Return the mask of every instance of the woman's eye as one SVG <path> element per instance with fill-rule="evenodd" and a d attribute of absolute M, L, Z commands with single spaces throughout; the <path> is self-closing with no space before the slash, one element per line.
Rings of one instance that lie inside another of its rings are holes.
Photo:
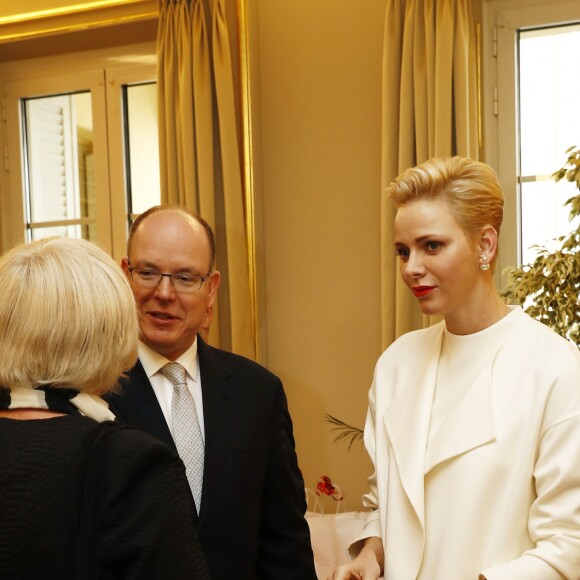
<path fill-rule="evenodd" d="M 397 248 L 396 251 L 396 255 L 398 255 L 401 259 L 406 260 L 408 259 L 409 255 L 409 250 L 405 248 Z"/>
<path fill-rule="evenodd" d="M 429 251 L 437 251 L 441 246 L 441 244 L 439 242 L 431 241 L 427 243 L 427 247 Z"/>

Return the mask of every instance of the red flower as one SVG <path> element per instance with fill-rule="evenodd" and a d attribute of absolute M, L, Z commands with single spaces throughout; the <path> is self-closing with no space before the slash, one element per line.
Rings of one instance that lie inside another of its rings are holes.
<path fill-rule="evenodd" d="M 331 479 L 327 475 L 322 475 L 317 483 L 317 487 L 316 492 L 318 496 L 323 494 L 332 497 L 335 501 L 339 501 L 343 499 L 339 491 L 332 483 Z"/>

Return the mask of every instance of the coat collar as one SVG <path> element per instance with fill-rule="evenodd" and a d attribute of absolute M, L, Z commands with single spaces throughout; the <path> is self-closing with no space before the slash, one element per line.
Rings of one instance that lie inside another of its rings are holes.
<path fill-rule="evenodd" d="M 474 382 L 466 391 L 457 406 L 449 415 L 428 445 L 429 427 L 443 333 L 443 323 L 424 333 L 425 342 L 413 346 L 413 357 L 419 352 L 425 353 L 417 360 L 407 359 L 407 368 L 397 376 L 391 375 L 391 379 L 404 386 L 396 394 L 383 416 L 384 424 L 396 462 L 399 478 L 423 530 L 425 510 L 424 502 L 425 492 L 424 487 L 425 475 L 437 465 L 495 440 L 496 433 L 491 398 L 491 366 L 494 355 L 490 359 Z"/>
<path fill-rule="evenodd" d="M 446 461 L 496 440 L 496 433 L 491 396 L 490 365 L 486 364 L 483 370 L 471 386 L 467 389 L 457 406 L 453 409 L 431 441 L 427 449 L 425 465 L 425 475 L 438 465 Z"/>
<path fill-rule="evenodd" d="M 407 364 L 399 376 L 390 375 L 390 379 L 403 386 L 396 394 L 383 416 L 384 424 L 396 462 L 399 478 L 418 519 L 423 527 L 424 523 L 424 476 L 426 448 L 437 369 L 437 363 L 441 347 L 442 325 L 432 340 L 413 349 L 413 357 L 422 348 L 426 348 L 423 360 L 400 359 Z"/>

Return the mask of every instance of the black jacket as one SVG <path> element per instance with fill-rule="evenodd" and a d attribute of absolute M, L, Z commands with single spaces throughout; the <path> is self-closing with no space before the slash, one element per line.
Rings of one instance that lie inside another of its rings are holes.
<path fill-rule="evenodd" d="M 243 357 L 214 348 L 206 344 L 198 336 L 198 351 L 202 389 L 205 436 L 205 459 L 201 509 L 198 526 L 201 543 L 209 565 L 211 576 L 216 580 L 247 579 L 294 580 L 316 580 L 309 530 L 304 514 L 306 509 L 303 478 L 298 467 L 291 421 L 281 380 L 261 366 Z M 121 421 L 142 429 L 175 448 L 174 442 L 154 392 L 139 360 L 121 392 L 109 397 L 110 408 Z"/>

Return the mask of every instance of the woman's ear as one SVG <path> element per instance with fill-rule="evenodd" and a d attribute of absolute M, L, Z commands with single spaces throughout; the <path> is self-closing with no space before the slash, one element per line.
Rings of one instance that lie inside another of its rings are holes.
<path fill-rule="evenodd" d="M 498 234 L 494 227 L 490 225 L 486 225 L 481 229 L 478 243 L 479 249 L 481 254 L 487 256 L 489 262 L 492 262 L 496 256 L 498 245 Z"/>

